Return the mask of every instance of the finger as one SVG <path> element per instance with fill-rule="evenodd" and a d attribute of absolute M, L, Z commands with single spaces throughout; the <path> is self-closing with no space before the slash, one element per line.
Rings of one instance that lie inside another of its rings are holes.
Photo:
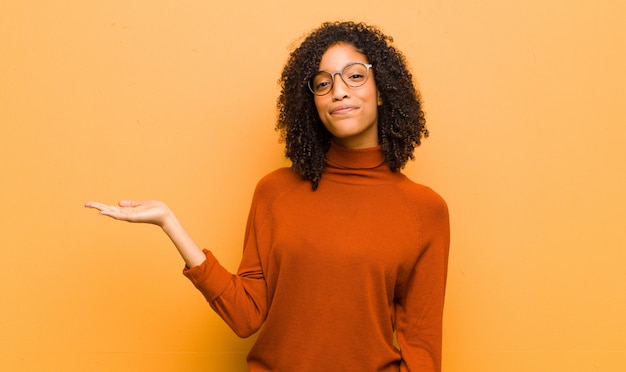
<path fill-rule="evenodd" d="M 111 206 L 102 203 L 96 202 L 87 202 L 85 205 L 86 208 L 90 208 L 100 210 L 107 209 L 111 207 Z"/>
<path fill-rule="evenodd" d="M 112 205 L 109 205 L 97 202 L 89 202 L 85 204 L 85 207 L 94 209 L 98 210 L 100 215 L 110 217 L 117 220 L 130 221 L 134 220 L 132 217 L 124 207 L 120 207 Z"/>
<path fill-rule="evenodd" d="M 131 221 L 131 213 L 127 208 L 110 205 L 103 205 L 102 209 L 100 209 L 100 215 L 111 217 L 115 219 L 122 220 Z"/>
<path fill-rule="evenodd" d="M 141 205 L 141 202 L 134 201 L 132 200 L 120 200 L 117 204 L 121 207 L 128 207 L 132 208 Z"/>

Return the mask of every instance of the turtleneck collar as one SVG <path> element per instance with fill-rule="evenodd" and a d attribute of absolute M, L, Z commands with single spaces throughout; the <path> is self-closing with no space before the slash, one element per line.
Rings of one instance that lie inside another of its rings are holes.
<path fill-rule="evenodd" d="M 327 154 L 327 164 L 340 168 L 347 169 L 368 169 L 375 168 L 382 165 L 385 161 L 384 155 L 381 150 L 381 146 L 377 146 L 369 148 L 355 149 L 351 149 L 340 146 L 333 141 L 331 141 L 331 145 Z"/>
<path fill-rule="evenodd" d="M 381 146 L 359 149 L 352 149 L 341 147 L 332 140 L 330 147 L 326 155 L 326 167 L 322 176 L 322 181 L 326 180 L 344 183 L 365 184 L 377 184 L 390 182 L 402 176 L 399 172 L 391 172 L 385 160 L 384 154 L 381 150 Z"/>

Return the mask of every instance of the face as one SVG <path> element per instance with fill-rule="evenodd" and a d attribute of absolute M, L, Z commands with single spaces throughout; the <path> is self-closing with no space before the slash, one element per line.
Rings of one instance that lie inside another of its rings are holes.
<path fill-rule="evenodd" d="M 332 135 L 336 143 L 343 147 L 350 148 L 362 148 L 378 146 L 378 113 L 377 109 L 381 102 L 373 75 L 374 70 L 370 69 L 368 78 L 365 84 L 354 88 L 347 86 L 338 73 L 335 75 L 333 88 L 328 94 L 320 96 L 314 96 L 314 101 L 320 118 L 325 127 Z M 344 67 L 353 62 L 359 62 L 368 63 L 365 55 L 359 52 L 350 44 L 340 43 L 329 47 L 323 55 L 320 62 L 319 71 L 335 72 L 343 70 Z"/>

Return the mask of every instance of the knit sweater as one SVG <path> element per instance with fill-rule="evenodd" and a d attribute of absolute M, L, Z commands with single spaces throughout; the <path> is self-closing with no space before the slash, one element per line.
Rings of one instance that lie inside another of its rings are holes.
<path fill-rule="evenodd" d="M 449 224 L 447 207 L 443 199 L 431 189 L 413 182 L 400 172 L 391 172 L 379 147 L 351 150 L 332 144 L 327 154 L 327 163 L 317 190 L 289 168 L 278 169 L 261 179 L 255 191 L 247 223 L 242 259 L 237 274 L 231 274 L 205 249 L 206 262 L 183 272 L 205 297 L 211 306 L 239 336 L 246 337 L 262 329 L 248 356 L 249 371 L 294 371 L 299 372 L 342 371 L 439 371 L 441 367 L 442 320 L 449 244 Z"/>

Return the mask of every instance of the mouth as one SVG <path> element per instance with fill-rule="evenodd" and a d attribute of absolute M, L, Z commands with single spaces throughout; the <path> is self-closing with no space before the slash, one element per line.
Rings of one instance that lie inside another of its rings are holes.
<path fill-rule="evenodd" d="M 335 108 L 331 110 L 330 114 L 333 115 L 343 115 L 348 114 L 358 109 L 358 107 L 357 106 L 349 105 L 343 105 Z"/>

